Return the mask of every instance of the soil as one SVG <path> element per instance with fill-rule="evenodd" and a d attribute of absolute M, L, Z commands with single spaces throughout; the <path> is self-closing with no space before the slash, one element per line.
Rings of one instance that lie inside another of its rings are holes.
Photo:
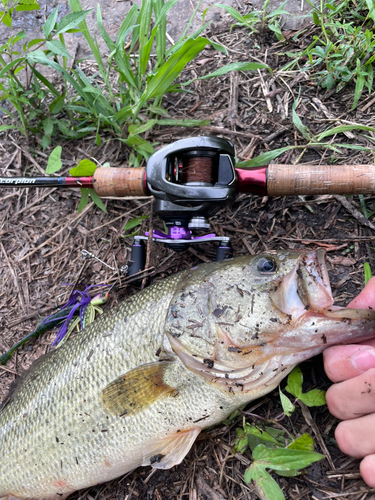
<path fill-rule="evenodd" d="M 226 75 L 215 80 L 193 83 L 189 94 L 165 96 L 163 103 L 173 118 L 210 118 L 211 125 L 198 129 L 156 128 L 147 136 L 158 148 L 180 138 L 202 135 L 221 136 L 234 142 L 238 160 L 250 159 L 263 152 L 292 144 L 306 144 L 290 120 L 292 104 L 297 99 L 297 113 L 313 133 L 317 134 L 341 120 L 374 126 L 373 98 L 364 94 L 355 111 L 351 111 L 354 87 L 346 87 L 337 94 L 320 89 L 309 72 L 279 70 L 289 60 L 283 53 L 305 47 L 313 33 L 311 29 L 293 38 L 287 32 L 287 45 L 277 42 L 272 33 L 266 31 L 250 38 L 245 29 L 234 29 L 231 33 L 224 27 L 210 34 L 227 47 L 229 57 L 208 48 L 181 76 L 185 80 L 230 62 L 250 60 L 266 62 L 275 71 L 272 75 L 267 71 Z M 0 352 L 5 352 L 17 341 L 35 328 L 40 319 L 53 312 L 66 301 L 71 290 L 66 284 L 76 282 L 83 265 L 81 250 L 86 249 L 117 270 L 128 262 L 132 238 L 123 238 L 126 221 L 150 213 L 151 199 L 105 199 L 107 215 L 91 204 L 80 213 L 76 213 L 80 194 L 74 190 L 40 189 L 10 189 L 0 191 L 0 278 L 3 285 L 0 291 Z M 326 248 L 334 297 L 337 304 L 346 305 L 364 286 L 363 264 L 367 261 L 373 268 L 375 232 L 360 217 L 356 218 L 347 207 L 361 209 L 358 197 L 348 198 L 344 207 L 342 198 L 333 196 L 310 196 L 295 198 L 272 198 L 241 194 L 232 205 L 221 209 L 211 220 L 211 228 L 216 234 L 230 236 L 236 256 L 282 248 L 307 249 Z M 243 474 L 251 459 L 245 454 L 233 456 L 232 447 L 236 428 L 241 426 L 243 414 L 230 422 L 202 432 L 189 454 L 180 465 L 164 471 L 141 468 L 111 482 L 72 494 L 71 500 L 138 499 L 240 500 L 259 498 L 253 486 L 244 483 Z M 287 500 L 340 498 L 354 500 L 371 500 L 375 491 L 364 484 L 359 473 L 359 461 L 341 454 L 334 440 L 334 430 L 338 421 L 324 408 L 307 408 L 302 406 L 279 424 L 294 435 L 311 432 L 317 450 L 327 457 L 299 476 L 287 478 L 275 476 Z M 0 171 L 2 176 L 39 175 L 44 173 L 49 151 L 42 151 L 39 139 L 34 138 L 28 143 L 14 132 L 0 135 Z M 215 248 L 209 244 L 180 253 L 152 243 L 146 276 L 149 283 L 215 258 Z M 62 143 L 64 172 L 76 165 L 80 159 L 93 157 L 102 163 L 110 160 L 111 166 L 125 165 L 129 155 L 127 148 L 117 141 L 103 141 L 103 146 L 97 147 L 91 137 L 80 141 Z M 4 398 L 12 382 L 38 357 L 48 351 L 55 336 L 55 332 L 45 334 L 19 350 L 5 366 L 0 366 L 0 399 Z M 373 154 L 343 148 L 338 152 L 315 147 L 302 152 L 288 152 L 278 158 L 278 163 L 343 164 L 373 163 Z M 244 411 L 249 421 L 254 421 L 254 415 L 272 421 L 282 412 L 277 390 L 267 396 L 250 404 Z M 315 388 L 327 389 L 329 385 L 319 356 L 303 364 L 304 390 Z M 90 258 L 79 280 L 89 285 L 114 282 L 113 271 L 95 259 Z M 111 292 L 108 309 L 140 289 L 128 282 L 120 273 L 120 280 Z M 353 143 L 371 147 L 371 140 L 355 132 L 353 140 L 341 135 L 334 142 Z M 364 196 L 368 211 L 373 211 L 373 196 Z M 153 227 L 162 229 L 161 221 L 155 219 Z M 331 117 L 319 103 L 323 103 Z"/>

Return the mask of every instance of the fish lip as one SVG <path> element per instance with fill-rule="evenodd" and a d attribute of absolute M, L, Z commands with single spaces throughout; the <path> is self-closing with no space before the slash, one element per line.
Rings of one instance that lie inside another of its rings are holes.
<path fill-rule="evenodd" d="M 320 248 L 316 250 L 316 260 L 318 265 L 317 267 L 320 272 L 320 276 L 322 280 L 324 286 L 329 294 L 332 295 L 331 287 L 326 262 L 326 250 L 322 248 Z"/>
<path fill-rule="evenodd" d="M 321 248 L 315 251 L 305 251 L 300 252 L 297 260 L 291 270 L 281 278 L 279 284 L 274 290 L 270 290 L 270 297 L 273 304 L 277 309 L 288 316 L 291 321 L 296 321 L 308 311 L 319 312 L 333 305 L 333 301 L 328 272 L 325 260 L 326 251 Z"/>
<path fill-rule="evenodd" d="M 333 300 L 329 277 L 326 262 L 326 250 L 321 247 L 316 250 L 302 255 L 297 264 L 296 276 L 297 282 L 297 292 L 306 310 L 312 310 L 316 312 L 321 311 L 329 307 L 333 304 Z"/>

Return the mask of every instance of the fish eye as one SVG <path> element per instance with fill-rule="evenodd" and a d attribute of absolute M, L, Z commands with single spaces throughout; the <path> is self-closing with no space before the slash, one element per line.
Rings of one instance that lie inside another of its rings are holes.
<path fill-rule="evenodd" d="M 258 260 L 257 264 L 257 268 L 260 273 L 274 273 L 277 271 L 277 267 L 278 267 L 276 262 L 272 257 L 266 256 L 268 257 L 262 257 Z"/>

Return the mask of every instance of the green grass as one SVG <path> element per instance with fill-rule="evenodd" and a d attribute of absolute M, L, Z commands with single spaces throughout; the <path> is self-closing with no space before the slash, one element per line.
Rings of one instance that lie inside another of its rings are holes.
<path fill-rule="evenodd" d="M 373 81 L 373 71 L 375 39 L 374 31 L 375 11 L 372 0 L 360 0 L 353 2 L 348 0 L 332 2 L 321 0 L 318 8 L 309 2 L 313 9 L 313 20 L 318 30 L 309 46 L 304 50 L 297 53 L 287 53 L 293 60 L 284 66 L 283 70 L 299 67 L 303 71 L 309 70 L 310 78 L 314 78 L 320 87 L 339 91 L 350 82 L 355 82 L 355 91 L 352 106 L 352 110 L 356 107 L 364 89 L 371 93 Z M 301 63 L 301 57 L 307 57 L 307 63 Z"/>
<path fill-rule="evenodd" d="M 42 145 L 45 149 L 57 138 L 79 139 L 85 136 L 94 136 L 98 146 L 107 135 L 126 144 L 132 151 L 128 164 L 137 166 L 143 158 L 148 159 L 154 152 L 153 145 L 142 135 L 157 125 L 180 126 L 200 126 L 209 124 L 208 120 L 172 120 L 162 105 L 163 94 L 174 92 L 188 92 L 188 83 L 176 83 L 185 67 L 209 45 L 225 54 L 227 49 L 201 35 L 209 23 L 204 23 L 195 33 L 187 34 L 188 25 L 181 37 L 171 46 L 167 48 L 166 25 L 166 15 L 178 0 L 143 0 L 141 8 L 134 4 L 123 21 L 115 40 L 110 37 L 103 26 L 101 10 L 99 4 L 96 13 L 96 22 L 109 54 L 104 58 L 100 51 L 98 42 L 89 31 L 85 18 L 90 11 L 83 11 L 79 0 L 68 0 L 72 12 L 58 21 L 58 6 L 51 12 L 43 27 L 43 37 L 23 44 L 22 50 L 16 48 L 26 37 L 24 30 L 12 37 L 0 49 L 0 100 L 11 102 L 11 111 L 4 106 L 0 109 L 11 118 L 11 123 L 0 126 L 0 132 L 9 129 L 17 129 L 27 138 L 32 134 L 42 136 Z M 70 69 L 69 62 L 72 58 L 65 45 L 64 34 L 81 32 L 88 43 L 91 53 L 88 59 L 95 61 L 97 72 L 90 76 L 83 72 L 78 65 Z M 230 64 L 211 74 L 204 75 L 202 79 L 213 78 L 231 71 L 247 71 L 267 67 L 257 63 L 240 62 Z M 15 7 L 10 7 L 8 0 L 1 0 L 8 10 L 2 14 L 2 21 L 10 27 Z M 43 76 L 43 67 L 47 67 L 59 76 L 63 86 L 55 86 L 54 79 Z M 36 0 L 19 0 L 25 10 L 32 4 L 33 9 L 38 8 Z M 151 49 L 157 53 L 152 57 Z"/>

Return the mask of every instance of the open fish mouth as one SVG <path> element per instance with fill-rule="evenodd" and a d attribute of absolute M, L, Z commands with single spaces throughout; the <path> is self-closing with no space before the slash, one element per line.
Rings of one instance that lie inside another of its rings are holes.
<path fill-rule="evenodd" d="M 324 249 L 318 249 L 317 251 L 301 254 L 296 264 L 292 270 L 282 278 L 274 290 L 270 291 L 270 295 L 272 303 L 278 310 L 287 315 L 293 320 L 296 320 L 308 311 L 320 312 L 332 306 L 333 300 L 325 257 L 326 253 Z"/>

